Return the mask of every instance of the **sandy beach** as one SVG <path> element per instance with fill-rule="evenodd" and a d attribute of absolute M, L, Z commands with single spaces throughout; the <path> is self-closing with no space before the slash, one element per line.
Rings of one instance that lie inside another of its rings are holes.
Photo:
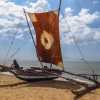
<path fill-rule="evenodd" d="M 47 81 L 38 82 L 28 83 L 17 79 L 13 76 L 9 75 L 4 75 L 0 74 L 0 100 L 75 100 L 75 95 L 71 92 L 71 90 L 79 88 L 79 87 L 74 84 L 73 84 L 69 82 L 61 81 L 57 80 Z M 100 100 L 100 89 L 97 89 L 77 99 L 76 100 Z"/>

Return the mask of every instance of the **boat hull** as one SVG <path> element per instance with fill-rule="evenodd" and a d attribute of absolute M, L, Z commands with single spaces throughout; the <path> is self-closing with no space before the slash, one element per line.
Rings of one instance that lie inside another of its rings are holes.
<path fill-rule="evenodd" d="M 57 76 L 50 76 L 52 75 L 46 76 L 41 76 L 43 77 L 39 76 L 30 76 L 32 77 L 28 76 L 20 75 L 16 75 L 16 78 L 18 78 L 25 81 L 30 82 L 42 81 L 51 80 L 58 78 Z"/>
<path fill-rule="evenodd" d="M 41 81 L 50 80 L 58 78 L 58 76 L 62 73 L 58 70 L 52 69 L 53 70 L 48 69 L 44 70 L 41 68 L 30 68 L 32 69 L 27 69 L 25 70 L 21 69 L 17 70 L 13 70 L 11 71 L 16 77 L 17 78 L 21 79 L 21 80 L 33 82 L 31 81 Z"/>
<path fill-rule="evenodd" d="M 26 81 L 31 81 L 29 82 L 34 81 L 40 81 L 51 80 L 59 77 L 60 74 L 61 76 L 62 71 L 57 69 L 53 69 L 45 68 L 47 69 L 43 68 L 45 69 L 37 67 L 33 67 L 28 69 L 19 68 L 19 69 L 12 68 L 4 65 L 0 65 L 1 70 L 4 72 L 9 72 L 13 74 L 16 78 Z"/>

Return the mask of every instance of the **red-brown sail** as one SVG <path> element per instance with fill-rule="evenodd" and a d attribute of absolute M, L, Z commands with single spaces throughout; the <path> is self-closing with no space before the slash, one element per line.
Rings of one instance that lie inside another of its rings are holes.
<path fill-rule="evenodd" d="M 59 19 L 58 12 L 56 11 L 49 11 L 51 12 L 37 13 L 30 13 L 28 14 L 33 25 L 36 33 L 36 47 L 39 59 L 42 62 L 50 63 L 54 64 L 58 66 L 62 66 L 63 68 L 63 63 L 62 58 L 60 46 L 59 33 Z"/>

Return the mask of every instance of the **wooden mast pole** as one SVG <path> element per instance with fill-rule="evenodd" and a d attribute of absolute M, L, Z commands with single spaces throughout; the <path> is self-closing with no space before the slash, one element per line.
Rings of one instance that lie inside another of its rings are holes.
<path fill-rule="evenodd" d="M 36 46 L 33 35 L 32 34 L 32 33 L 28 20 L 25 9 L 23 8 L 24 13 L 27 23 L 27 24 L 29 28 L 29 32 L 31 36 L 34 46 L 36 50 L 36 54 L 39 62 L 43 69 L 43 65 L 41 61 L 40 63 L 40 58 L 38 54 Z"/>
<path fill-rule="evenodd" d="M 58 17 L 60 14 L 61 6 L 62 0 L 59 0 L 59 4 L 58 13 Z"/>

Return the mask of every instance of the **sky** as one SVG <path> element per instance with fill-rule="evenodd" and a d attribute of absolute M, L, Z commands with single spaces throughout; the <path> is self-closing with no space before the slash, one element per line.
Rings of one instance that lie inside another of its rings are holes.
<path fill-rule="evenodd" d="M 60 15 L 59 22 L 60 20 L 59 26 L 60 30 L 60 34 L 61 46 L 63 58 L 65 61 L 74 60 L 81 60 L 83 56 L 87 61 L 100 61 L 100 52 L 99 54 L 100 48 L 100 0 L 62 0 Z M 29 33 L 29 32 L 23 11 L 23 7 L 26 11 L 31 12 L 41 12 L 53 10 L 58 9 L 59 5 L 59 0 L 0 0 L 0 60 L 4 62 L 9 59 L 13 59 L 15 58 L 23 60 L 37 60 L 35 49 L 33 45 L 31 37 Z M 33 31 L 33 35 L 35 38 L 33 27 L 31 27 Z M 13 44 L 12 45 L 12 46 L 9 45 Z"/>

